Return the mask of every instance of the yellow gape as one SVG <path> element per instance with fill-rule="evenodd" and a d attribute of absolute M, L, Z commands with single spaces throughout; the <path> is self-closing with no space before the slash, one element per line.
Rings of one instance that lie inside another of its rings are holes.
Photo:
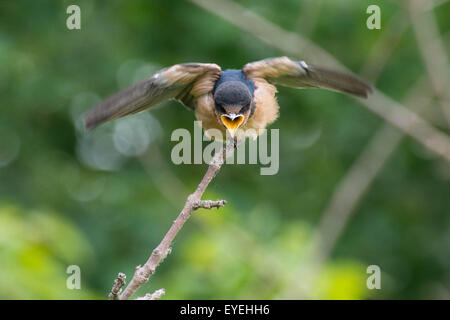
<path fill-rule="evenodd" d="M 222 114 L 221 119 L 223 123 L 230 131 L 234 131 L 241 125 L 244 120 L 244 117 L 241 115 L 234 115 L 234 117 L 230 117 L 230 115 L 223 115 Z"/>

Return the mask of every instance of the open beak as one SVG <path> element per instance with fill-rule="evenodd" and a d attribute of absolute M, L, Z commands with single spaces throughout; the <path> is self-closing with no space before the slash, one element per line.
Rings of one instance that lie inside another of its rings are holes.
<path fill-rule="evenodd" d="M 221 115 L 221 120 L 224 125 L 228 130 L 233 137 L 235 132 L 242 123 L 244 120 L 244 116 L 242 115 L 237 115 L 233 113 L 229 114 Z"/>

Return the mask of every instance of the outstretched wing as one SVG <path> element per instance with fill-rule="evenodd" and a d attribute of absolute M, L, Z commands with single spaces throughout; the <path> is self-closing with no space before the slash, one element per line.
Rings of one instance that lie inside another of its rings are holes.
<path fill-rule="evenodd" d="M 280 57 L 276 58 L 271 58 L 246 64 L 243 68 L 243 72 L 247 77 L 255 79 L 259 78 L 263 78 L 271 83 L 298 88 L 323 88 L 336 91 L 348 93 L 357 96 L 367 98 L 368 93 L 372 91 L 370 86 L 352 75 L 306 64 L 304 61 L 294 61 L 286 57 Z"/>
<path fill-rule="evenodd" d="M 212 90 L 215 82 L 220 77 L 221 69 L 217 64 L 188 63 L 175 65 L 161 70 L 148 79 L 138 83 L 117 93 L 103 101 L 92 110 L 85 117 L 85 125 L 87 129 L 92 129 L 105 122 L 143 111 L 166 100 L 175 99 L 181 102 L 188 108 L 193 109 L 195 98 Z"/>

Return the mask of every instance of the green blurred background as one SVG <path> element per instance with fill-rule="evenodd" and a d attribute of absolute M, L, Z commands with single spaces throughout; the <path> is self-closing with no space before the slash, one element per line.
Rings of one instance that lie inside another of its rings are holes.
<path fill-rule="evenodd" d="M 175 1 L 1 1 L 0 9 L 0 299 L 105 299 L 118 272 L 125 272 L 130 281 L 136 265 L 144 263 L 151 251 L 159 242 L 206 170 L 206 165 L 174 165 L 170 160 L 171 149 L 176 143 L 170 141 L 171 132 L 181 126 L 193 131 L 193 114 L 175 102 L 168 102 L 145 113 L 106 124 L 87 134 L 82 127 L 82 115 L 103 98 L 151 74 L 160 68 L 182 62 L 215 62 L 224 68 L 239 68 L 247 62 L 287 54 L 191 2 Z M 290 298 L 351 299 L 450 298 L 450 165 L 408 138 L 401 142 L 344 224 L 343 232 L 319 266 L 308 266 L 311 255 L 307 249 L 340 182 L 377 131 L 384 125 L 382 120 L 347 96 L 326 91 L 279 88 L 280 118 L 270 128 L 280 128 L 280 170 L 276 176 L 260 176 L 260 165 L 225 165 L 206 191 L 204 199 L 228 199 L 228 205 L 218 211 L 198 210 L 175 239 L 172 252 L 149 281 L 138 292 L 139 296 L 163 287 L 167 290 L 164 299 L 269 299 Z M 305 36 L 331 53 L 356 73 L 360 73 L 392 98 L 402 101 L 408 90 L 426 71 L 404 1 L 375 1 L 381 8 L 382 30 L 368 30 L 366 8 L 374 1 L 288 0 L 266 1 L 246 0 L 235 2 L 288 31 Z M 432 12 L 447 53 L 449 52 L 450 6 L 447 1 Z M 396 32 L 402 23 L 407 26 L 385 64 L 381 66 L 384 50 L 374 57 L 371 53 L 380 39 Z M 382 273 L 382 290 L 368 290 L 366 267 L 374 264 L 380 266 Z M 66 289 L 66 267 L 77 264 L 81 269 L 81 290 Z M 66 9 L 72 3 L 81 7 L 81 30 L 68 30 Z M 433 107 L 423 116 L 444 132 L 449 132 L 437 107 Z"/>

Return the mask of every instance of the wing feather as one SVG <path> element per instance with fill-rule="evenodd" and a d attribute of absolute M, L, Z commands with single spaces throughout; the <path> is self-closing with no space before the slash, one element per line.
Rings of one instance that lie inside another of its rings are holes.
<path fill-rule="evenodd" d="M 194 109 L 194 99 L 204 91 L 212 90 L 215 80 L 220 76 L 221 68 L 215 64 L 187 63 L 175 65 L 171 67 L 163 69 L 148 79 L 138 83 L 115 94 L 103 101 L 88 113 L 85 117 L 85 124 L 87 129 L 92 129 L 105 122 L 143 111 L 164 101 L 171 99 L 176 99 L 182 102 L 189 108 Z M 196 85 L 197 80 L 201 80 L 202 85 L 201 90 L 192 90 L 197 87 Z"/>
<path fill-rule="evenodd" d="M 341 72 L 306 64 L 304 61 L 295 61 L 285 57 L 280 57 L 276 58 L 271 58 L 250 63 L 244 66 L 243 71 L 246 76 L 250 78 L 263 78 L 272 83 L 297 88 L 322 88 L 350 94 L 357 96 L 366 98 L 371 91 L 371 87 L 355 76 Z"/>

